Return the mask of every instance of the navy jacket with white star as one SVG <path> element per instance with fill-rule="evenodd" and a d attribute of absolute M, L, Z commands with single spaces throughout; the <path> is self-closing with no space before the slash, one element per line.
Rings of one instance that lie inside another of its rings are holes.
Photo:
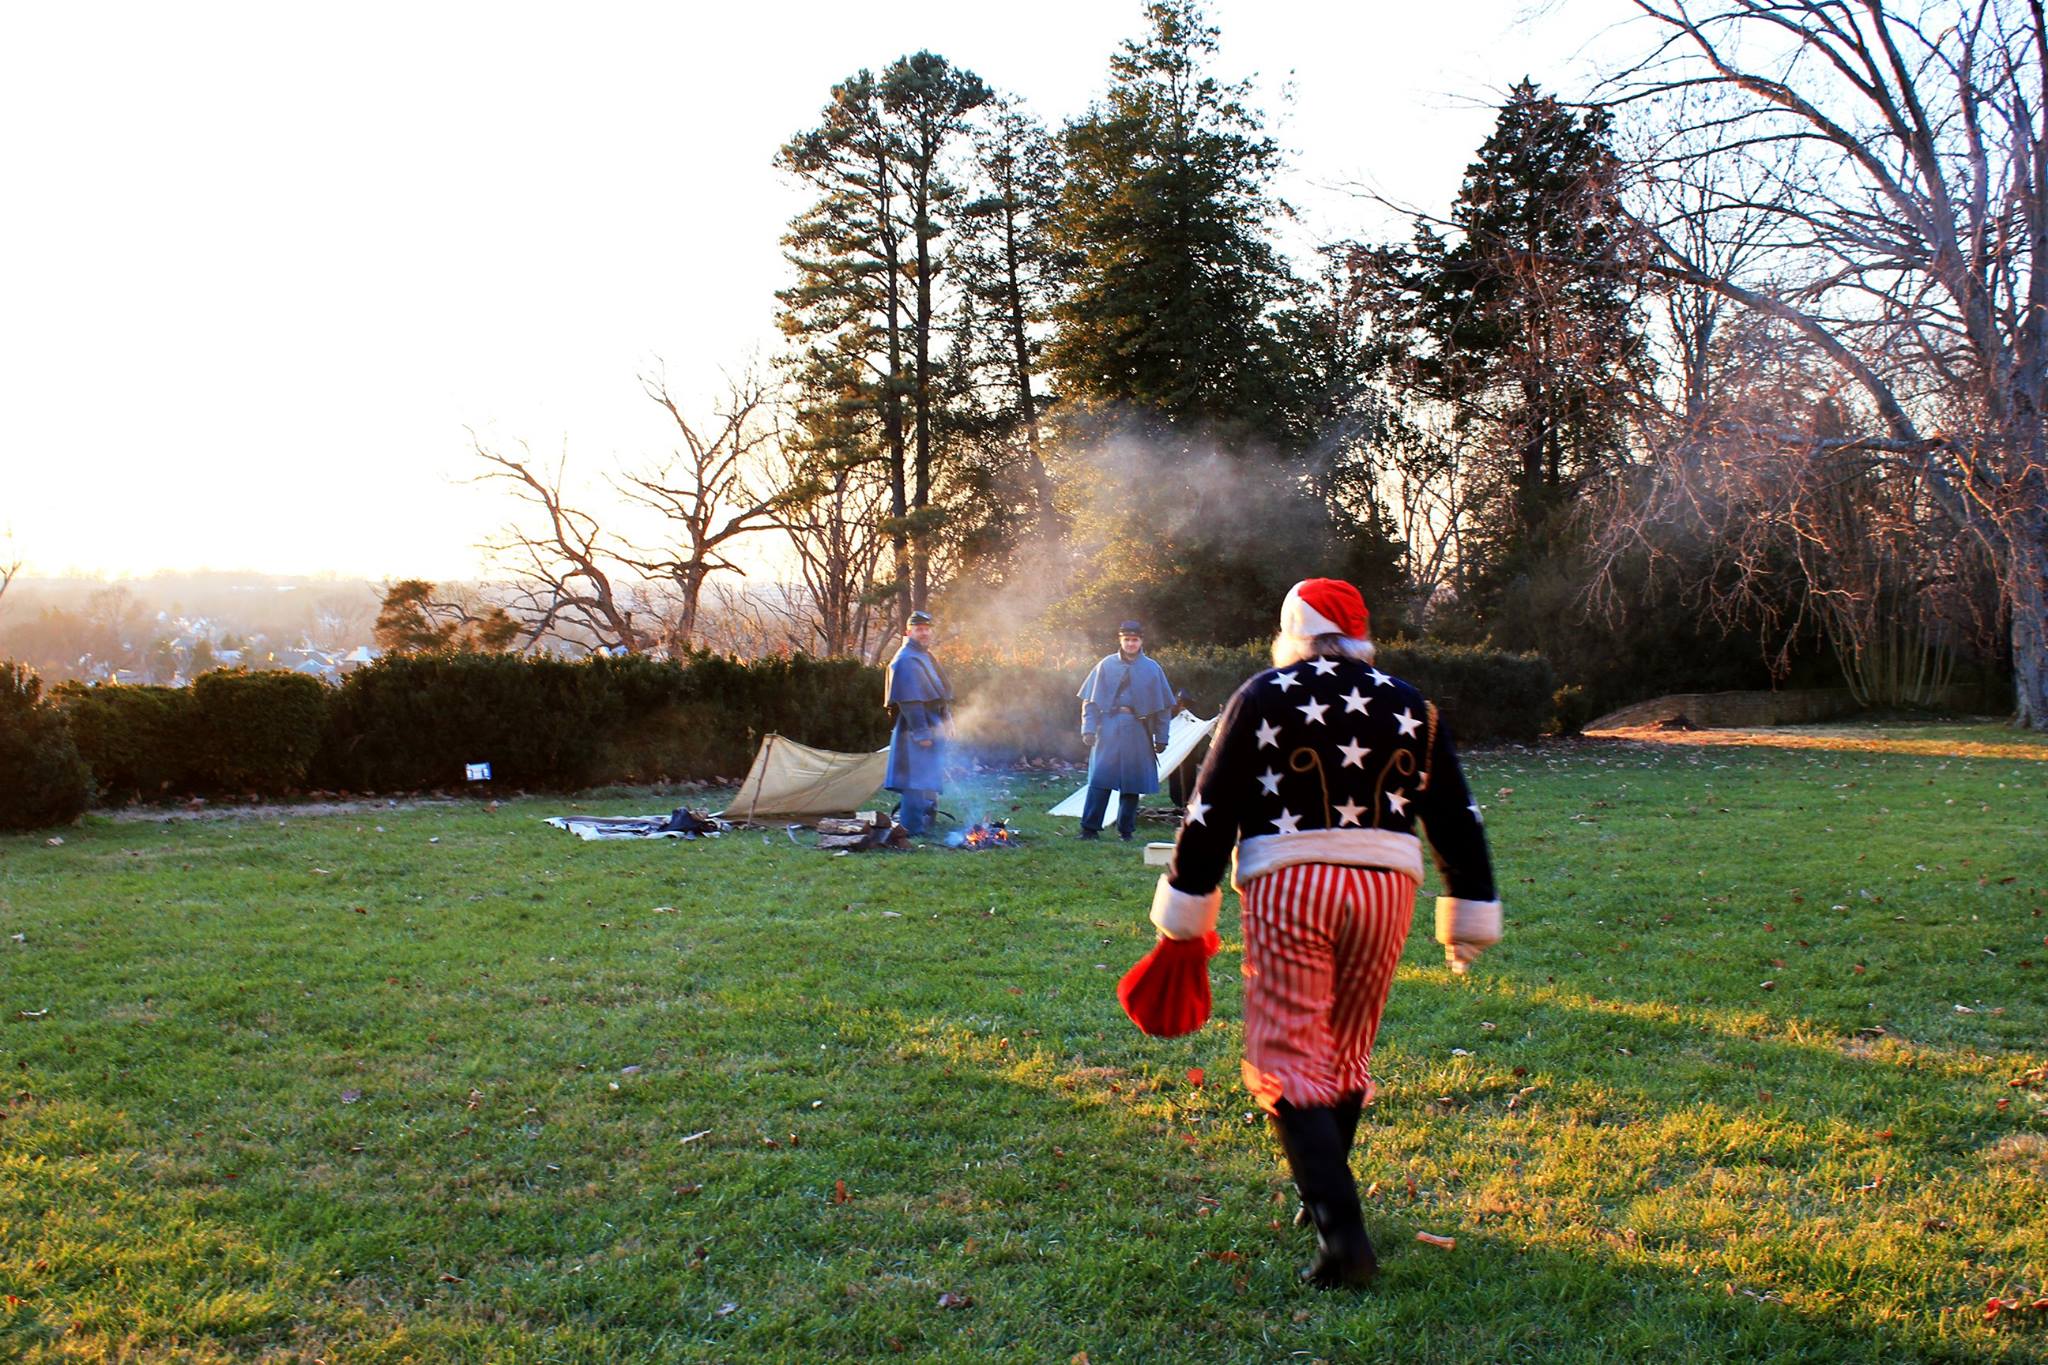
<path fill-rule="evenodd" d="M 1417 689 L 1365 662 L 1324 656 L 1260 673 L 1242 685 L 1224 709 L 1198 777 L 1160 894 L 1167 900 L 1208 903 L 1213 924 L 1213 900 L 1236 849 L 1235 885 L 1289 865 L 1319 863 L 1394 869 L 1421 880 L 1423 870 L 1418 821 L 1426 833 L 1451 902 L 1498 904 L 1481 814 L 1462 775 L 1447 726 Z"/>

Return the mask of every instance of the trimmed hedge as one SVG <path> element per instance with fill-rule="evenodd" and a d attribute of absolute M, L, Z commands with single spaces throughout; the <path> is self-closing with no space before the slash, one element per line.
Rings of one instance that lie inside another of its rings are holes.
<path fill-rule="evenodd" d="M 320 750 L 328 703 L 328 688 L 316 678 L 287 672 L 210 671 L 197 678 L 191 686 L 194 735 L 196 739 L 195 772 L 202 781 L 219 790 L 272 795 L 303 789 L 312 762 Z"/>
<path fill-rule="evenodd" d="M 851 660 L 777 656 L 746 663 L 710 654 L 669 662 L 635 656 L 578 660 L 452 652 L 388 656 L 333 688 L 291 673 L 216 672 L 204 675 L 189 689 L 65 686 L 60 694 L 83 751 L 109 798 L 152 797 L 196 791 L 277 793 L 304 787 L 381 792 L 460 786 L 468 763 L 490 762 L 496 785 L 522 789 L 570 789 L 615 781 L 736 778 L 747 769 L 762 737 L 774 731 L 811 745 L 846 751 L 876 750 L 888 740 L 881 668 Z M 964 755 L 991 765 L 1031 758 L 1083 759 L 1076 691 L 1093 659 L 1041 664 L 943 659 L 960 700 L 955 726 Z M 1434 698 L 1463 739 L 1533 739 L 1551 724 L 1555 679 L 1543 659 L 1477 648 L 1394 642 L 1382 649 L 1382 665 Z M 1243 680 L 1267 666 L 1262 647 L 1162 651 L 1159 661 L 1199 714 L 1214 714 Z"/>
<path fill-rule="evenodd" d="M 0 829 L 31 829 L 72 822 L 90 805 L 94 792 L 92 775 L 75 744 L 62 711 L 42 698 L 40 678 L 24 664 L 0 664 Z"/>
<path fill-rule="evenodd" d="M 68 719 L 77 747 L 94 775 L 102 801 L 146 799 L 197 790 L 203 785 L 194 765 L 196 739 L 192 690 L 158 686 L 105 685 L 94 687 L 73 680 L 59 684 L 52 693 Z"/>

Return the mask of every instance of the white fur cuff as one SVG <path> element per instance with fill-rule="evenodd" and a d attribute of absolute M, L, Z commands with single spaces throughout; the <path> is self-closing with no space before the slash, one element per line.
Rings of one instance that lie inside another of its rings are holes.
<path fill-rule="evenodd" d="M 1458 945 L 1483 948 L 1498 943 L 1503 935 L 1502 908 L 1498 900 L 1482 902 L 1446 897 L 1437 898 L 1435 939 L 1445 946 Z"/>
<path fill-rule="evenodd" d="M 1202 897 L 1175 890 L 1163 873 L 1157 882 L 1149 919 L 1165 937 L 1178 940 L 1198 938 L 1212 930 L 1217 922 L 1222 896 L 1220 887 Z"/>

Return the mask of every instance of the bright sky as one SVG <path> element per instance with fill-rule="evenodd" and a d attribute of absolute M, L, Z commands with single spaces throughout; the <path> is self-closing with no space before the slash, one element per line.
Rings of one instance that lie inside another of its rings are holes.
<path fill-rule="evenodd" d="M 772 292 L 788 281 L 777 238 L 801 200 L 770 165 L 779 145 L 815 119 L 835 80 L 925 46 L 1016 94 L 1051 125 L 1080 112 L 1105 85 L 1109 54 L 1143 27 L 1140 0 L 1037 0 L 1023 7 L 908 0 L 878 7 L 776 0 L 758 4 L 167 4 L 6 5 L 0 22 L 0 183 L 7 191 L 0 293 L 0 521 L 33 576 L 209 568 L 441 578 L 475 575 L 478 543 L 511 511 L 504 493 L 464 482 L 474 471 L 465 427 L 502 449 L 528 445 L 586 471 L 664 448 L 664 433 L 635 376 L 662 363 L 684 404 L 774 345 Z M 1383 212 L 1334 188 L 1360 180 L 1401 201 L 1441 209 L 1493 119 L 1489 104 L 1523 73 L 1565 89 L 1624 9 L 1616 0 L 1352 0 L 1210 0 L 1225 77 L 1254 74 L 1295 169 L 1282 190 L 1303 209 L 1303 230 L 1328 237 L 1395 232 Z"/>

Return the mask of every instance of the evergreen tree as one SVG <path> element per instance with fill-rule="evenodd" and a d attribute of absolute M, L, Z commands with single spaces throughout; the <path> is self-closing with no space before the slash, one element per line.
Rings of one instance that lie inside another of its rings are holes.
<path fill-rule="evenodd" d="M 1481 560 L 1462 567 L 1468 596 L 1476 574 L 1498 578 L 1541 551 L 1542 530 L 1587 477 L 1623 446 L 1625 409 L 1648 368 L 1626 263 L 1616 192 L 1617 167 L 1604 111 L 1577 113 L 1525 80 L 1515 86 L 1467 174 L 1452 213 L 1452 239 L 1419 225 L 1411 245 L 1365 253 L 1361 262 L 1391 346 L 1392 373 L 1404 396 L 1448 405 L 1459 427 L 1480 432 L 1485 486 L 1476 491 L 1481 524 L 1465 543 Z"/>
<path fill-rule="evenodd" d="M 1341 434 L 1325 427 L 1342 386 L 1327 364 L 1337 359 L 1320 305 L 1289 270 L 1270 240 L 1269 225 L 1287 211 L 1271 191 L 1280 158 L 1241 84 L 1224 84 L 1203 70 L 1219 43 L 1194 0 L 1156 0 L 1146 8 L 1149 31 L 1113 57 L 1109 91 L 1063 135 L 1067 174 L 1052 237 L 1073 263 L 1070 289 L 1053 310 L 1058 330 L 1045 351 L 1062 402 L 1075 537 L 1089 561 L 1067 609 L 1079 625 L 1136 613 L 1168 638 L 1238 642 L 1272 631 L 1276 605 L 1289 585 L 1304 577 L 1365 570 L 1369 588 L 1385 577 L 1389 562 L 1373 520 L 1340 522 L 1320 477 L 1321 458 Z"/>
<path fill-rule="evenodd" d="M 1055 244 L 1074 258 L 1073 288 L 1054 310 L 1059 329 L 1046 354 L 1063 398 L 1099 408 L 1114 403 L 1155 430 L 1206 423 L 1229 440 L 1246 433 L 1274 442 L 1284 436 L 1285 366 L 1271 318 L 1272 309 L 1298 288 L 1268 238 L 1267 223 L 1283 209 L 1270 192 L 1280 153 L 1246 103 L 1247 85 L 1220 83 L 1201 68 L 1218 50 L 1217 35 L 1193 0 L 1155 0 L 1146 10 L 1150 33 L 1127 43 L 1112 60 L 1110 89 L 1063 137 L 1068 172 L 1054 229 Z"/>
<path fill-rule="evenodd" d="M 949 151 L 965 135 L 967 116 L 991 95 L 980 79 L 927 51 L 898 59 L 877 78 L 865 69 L 835 88 L 819 125 L 786 143 L 777 164 L 816 190 L 818 198 L 792 224 L 783 241 L 798 282 L 780 293 L 782 329 L 799 347 L 790 363 L 799 396 L 799 427 L 815 442 L 812 453 L 829 464 L 884 463 L 889 477 L 893 574 L 900 616 L 925 605 L 929 590 L 933 517 L 935 396 L 939 385 L 935 344 L 941 307 L 936 288 L 947 267 L 940 241 L 959 190 L 944 172 Z"/>
<path fill-rule="evenodd" d="M 912 611 L 908 539 L 908 469 L 904 401 L 908 380 L 904 343 L 905 232 L 892 165 L 898 151 L 876 79 L 865 68 L 835 88 L 818 126 L 791 139 L 778 154 L 777 165 L 813 189 L 817 200 L 793 221 L 783 241 L 798 282 L 776 295 L 783 307 L 777 322 L 797 348 L 788 361 L 796 398 L 799 449 L 830 469 L 879 463 L 887 470 L 893 579 L 899 619 Z"/>
<path fill-rule="evenodd" d="M 958 326 L 964 424 L 988 452 L 990 493 L 1001 505 L 1005 525 L 988 524 L 975 551 L 981 557 L 1006 556 L 1014 539 L 1033 541 L 1027 562 L 1038 571 L 1056 569 L 1061 528 L 1047 456 L 1043 416 L 1046 403 L 1041 357 L 1044 333 L 1059 293 L 1064 259 L 1051 241 L 1051 222 L 1059 204 L 1064 168 L 1057 144 L 1041 124 L 1012 102 L 995 102 L 976 142 L 975 170 L 978 196 L 961 209 L 963 231 L 956 263 L 961 296 Z"/>

